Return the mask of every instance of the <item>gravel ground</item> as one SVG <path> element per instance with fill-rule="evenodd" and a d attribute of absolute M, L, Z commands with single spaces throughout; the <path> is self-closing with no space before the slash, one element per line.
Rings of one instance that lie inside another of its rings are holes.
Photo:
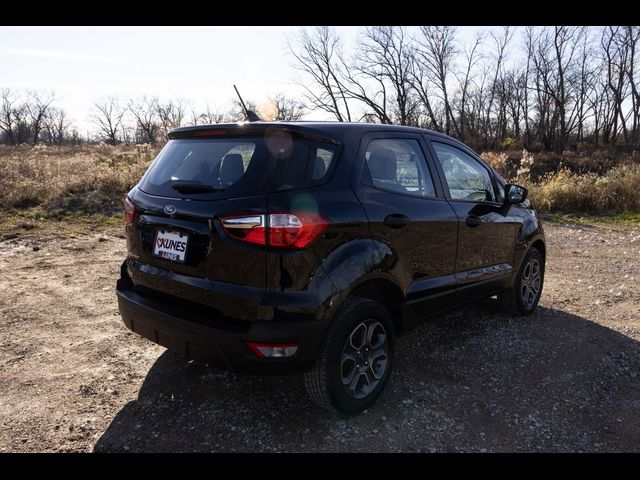
<path fill-rule="evenodd" d="M 486 451 L 640 451 L 640 230 L 547 224 L 548 254 L 546 284 L 538 311 L 528 318 L 513 318 L 500 314 L 491 298 L 430 322 L 399 339 L 394 373 L 384 393 L 373 407 L 357 417 L 348 418 L 324 412 L 308 401 L 300 377 L 263 377 L 226 373 L 187 361 L 129 332 L 120 322 L 113 288 L 126 247 L 122 235 L 78 235 L 74 238 L 26 240 L 5 237 L 0 246 L 0 451 L 390 451 L 417 452 Z"/>

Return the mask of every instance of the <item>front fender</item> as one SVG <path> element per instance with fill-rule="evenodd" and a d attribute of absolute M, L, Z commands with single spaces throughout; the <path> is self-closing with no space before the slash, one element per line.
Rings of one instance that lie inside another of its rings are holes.
<path fill-rule="evenodd" d="M 521 219 L 520 226 L 517 232 L 514 265 L 514 271 L 518 270 L 526 253 L 536 241 L 541 241 L 546 246 L 544 230 L 537 214 L 534 210 L 526 209 L 522 209 L 518 215 Z"/>

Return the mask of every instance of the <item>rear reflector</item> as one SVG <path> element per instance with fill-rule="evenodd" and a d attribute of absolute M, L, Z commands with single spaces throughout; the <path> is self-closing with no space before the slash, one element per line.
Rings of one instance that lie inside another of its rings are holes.
<path fill-rule="evenodd" d="M 249 347 L 260 357 L 269 358 L 284 358 L 293 356 L 297 352 L 298 344 L 265 344 L 246 342 Z"/>
<path fill-rule="evenodd" d="M 233 238 L 254 244 L 280 248 L 303 249 L 310 245 L 326 228 L 327 222 L 319 215 L 315 213 L 301 213 L 279 212 L 267 215 L 230 216 L 221 218 L 222 224 L 227 234 Z"/>

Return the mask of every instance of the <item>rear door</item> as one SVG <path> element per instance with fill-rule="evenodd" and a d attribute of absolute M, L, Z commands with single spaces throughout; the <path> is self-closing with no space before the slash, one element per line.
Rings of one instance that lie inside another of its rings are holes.
<path fill-rule="evenodd" d="M 265 251 L 247 245 L 226 235 L 220 224 L 220 218 L 227 215 L 242 214 L 264 215 L 266 211 L 266 194 L 260 194 L 264 187 L 260 179 L 260 172 L 265 155 L 263 142 L 254 138 L 185 138 L 170 141 L 162 151 L 139 183 L 135 199 L 138 215 L 132 249 L 138 260 L 150 266 L 203 279 L 260 287 L 264 287 L 265 271 Z M 174 257 L 170 239 L 185 240 L 185 253 Z"/>
<path fill-rule="evenodd" d="M 437 167 L 443 180 L 445 193 L 458 218 L 458 241 L 457 256 L 455 268 L 457 280 L 464 296 L 465 287 L 475 284 L 481 290 L 490 290 L 495 287 L 494 283 L 512 272 L 514 253 L 516 229 L 515 219 L 504 206 L 502 198 L 504 194 L 489 168 L 469 150 L 439 137 L 430 138 L 430 145 L 437 160 Z"/>
<path fill-rule="evenodd" d="M 417 320 L 425 314 L 434 312 L 444 307 L 447 302 L 446 294 L 455 291 L 454 273 L 457 239 L 457 217 L 448 202 L 444 199 L 443 192 L 433 165 L 420 135 L 395 133 L 372 133 L 364 136 L 358 154 L 357 169 L 352 179 L 352 185 L 366 212 L 372 237 L 390 247 L 393 256 L 389 260 L 392 266 L 391 271 L 406 292 L 410 317 Z"/>
<path fill-rule="evenodd" d="M 130 196 L 137 209 L 136 221 L 128 227 L 129 258 L 139 264 L 137 281 L 151 288 L 213 306 L 221 304 L 208 290 L 223 292 L 242 289 L 242 293 L 260 299 L 267 284 L 269 259 L 277 256 L 270 252 L 266 232 L 269 214 L 300 206 L 298 201 L 281 205 L 277 199 L 306 197 L 301 191 L 324 184 L 332 173 L 340 147 L 337 140 L 275 126 L 265 127 L 255 126 L 251 128 L 224 127 L 203 132 L 195 131 L 170 141 L 152 164 Z M 278 275 L 280 265 L 272 263 L 271 279 Z M 295 270 L 295 259 L 291 258 L 291 271 Z M 305 272 L 294 272 L 301 277 L 304 282 Z M 237 302 L 236 309 L 242 308 L 242 302 Z"/>

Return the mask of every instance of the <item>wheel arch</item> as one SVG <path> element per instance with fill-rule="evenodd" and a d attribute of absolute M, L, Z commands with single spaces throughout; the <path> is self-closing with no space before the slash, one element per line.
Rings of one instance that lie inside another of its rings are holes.
<path fill-rule="evenodd" d="M 383 305 L 388 311 L 392 319 L 396 336 L 398 336 L 404 331 L 404 316 L 402 308 L 402 304 L 405 298 L 401 288 L 395 282 L 388 278 L 384 277 L 376 277 L 365 280 L 354 287 L 346 298 L 357 297 L 373 300 Z"/>
<path fill-rule="evenodd" d="M 530 250 L 531 248 L 535 248 L 540 252 L 542 256 L 544 261 L 546 262 L 546 246 L 544 240 L 541 238 L 537 238 L 530 246 Z"/>

